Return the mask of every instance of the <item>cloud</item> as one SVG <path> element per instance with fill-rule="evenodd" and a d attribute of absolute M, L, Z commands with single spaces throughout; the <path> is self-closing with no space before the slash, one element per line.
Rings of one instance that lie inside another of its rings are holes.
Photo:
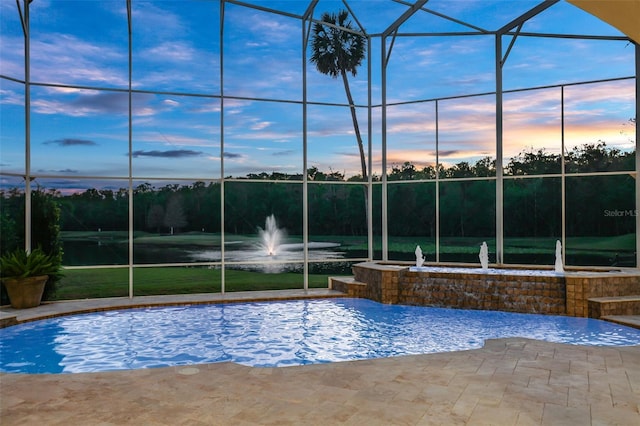
<path fill-rule="evenodd" d="M 435 165 L 436 155 L 434 151 L 426 150 L 397 150 L 387 156 L 387 167 L 390 169 L 395 166 L 401 165 L 407 162 L 412 164 L 419 169 L 426 167 Z M 438 159 L 441 165 L 447 168 L 461 162 L 467 162 L 474 165 L 480 159 L 486 157 L 494 158 L 494 156 L 486 152 L 479 150 L 460 150 L 452 150 L 440 151 Z M 374 169 L 381 167 L 381 158 L 375 156 L 373 160 L 374 165 Z"/>
<path fill-rule="evenodd" d="M 136 134 L 136 143 L 156 144 L 160 143 L 165 146 L 179 147 L 184 146 L 197 146 L 216 147 L 220 145 L 209 137 L 203 137 L 196 134 L 190 135 L 185 135 L 186 132 L 180 133 L 167 133 L 157 130 L 151 130 L 149 131 L 141 131 Z M 157 126 L 157 124 L 151 123 L 136 123 L 138 128 L 143 128 L 143 126 Z"/>
<path fill-rule="evenodd" d="M 244 155 L 240 154 L 228 152 L 225 151 L 223 154 L 223 157 L 229 159 L 233 159 L 242 158 L 243 156 Z"/>
<path fill-rule="evenodd" d="M 60 139 L 43 142 L 43 144 L 49 145 L 53 144 L 65 147 L 68 146 L 94 146 L 98 145 L 97 143 L 92 141 L 88 140 L 69 138 Z"/>
<path fill-rule="evenodd" d="M 197 107 L 192 107 L 192 112 L 197 114 L 210 113 L 219 113 L 221 110 L 220 101 L 216 99 L 214 100 L 209 100 L 199 103 Z"/>
<path fill-rule="evenodd" d="M 275 129 L 272 131 L 258 131 L 246 133 L 233 133 L 233 128 L 231 125 L 226 128 L 229 132 L 227 138 L 228 141 L 235 140 L 241 140 L 262 141 L 284 143 L 301 138 L 301 132 L 294 130 L 286 130 L 288 129 L 281 130 Z"/>
<path fill-rule="evenodd" d="M 187 61 L 192 61 L 196 55 L 196 52 L 191 45 L 183 41 L 170 41 L 161 43 L 150 48 L 143 52 L 143 57 L 147 60 L 151 61 L 151 60 L 163 62 L 169 61 L 179 63 Z"/>
<path fill-rule="evenodd" d="M 166 99 L 162 101 L 162 104 L 166 105 L 168 107 L 172 107 L 170 108 L 177 107 L 181 104 L 179 102 L 172 99 Z"/>
<path fill-rule="evenodd" d="M 35 113 L 52 115 L 57 114 L 75 117 L 106 115 L 126 115 L 129 109 L 128 94 L 124 92 L 111 92 L 82 89 L 62 88 L 49 88 L 47 94 L 40 94 L 32 98 L 31 104 Z M 134 118 L 153 116 L 159 113 L 176 110 L 181 104 L 173 99 L 166 99 L 160 96 L 142 93 L 135 93 L 133 99 L 133 112 Z"/>
<path fill-rule="evenodd" d="M 265 14 L 260 12 L 251 13 L 246 9 L 242 10 L 237 10 L 241 13 L 237 15 L 230 10 L 228 13 L 229 17 L 234 24 L 240 26 L 246 31 L 250 31 L 255 38 L 247 40 L 246 45 L 269 46 L 261 41 L 268 40 L 272 43 L 287 43 L 300 37 L 300 27 L 296 25 L 294 20 L 287 20 L 276 15 L 272 15 L 265 19 Z"/>
<path fill-rule="evenodd" d="M 140 29 L 145 28 L 153 28 L 153 32 L 146 32 L 142 31 L 142 34 L 154 34 L 157 36 L 175 36 L 175 34 L 183 34 L 187 32 L 188 28 L 184 23 L 180 16 L 166 8 L 159 7 L 159 4 L 154 4 L 150 2 L 140 3 L 136 4 L 134 1 L 132 9 L 133 21 Z"/>
<path fill-rule="evenodd" d="M 257 121 L 250 125 L 250 129 L 253 130 L 262 130 L 270 126 L 272 123 L 268 121 Z"/>
<path fill-rule="evenodd" d="M 242 36 L 229 38 L 225 43 L 225 80 L 226 91 L 237 96 L 284 99 L 293 99 L 300 96 L 302 77 L 300 59 L 302 46 L 301 29 L 294 20 L 276 15 L 267 16 L 261 12 L 253 12 L 246 8 L 230 8 L 225 14 L 225 30 Z"/>
<path fill-rule="evenodd" d="M 126 113 L 128 110 L 128 97 L 126 93 L 103 92 L 98 93 L 87 96 L 81 96 L 75 99 L 71 102 L 71 106 L 82 110 L 106 112 L 115 112 Z"/>
<path fill-rule="evenodd" d="M 38 81 L 69 83 L 87 82 L 112 85 L 125 88 L 127 84 L 126 64 L 128 59 L 125 46 L 103 44 L 82 40 L 73 35 L 60 33 L 47 33 L 45 37 L 32 39 L 31 48 L 32 79 Z"/>
<path fill-rule="evenodd" d="M 38 172 L 41 173 L 57 173 L 65 175 L 70 174 L 75 174 L 79 173 L 79 171 L 75 169 L 71 169 L 67 168 L 68 169 L 53 170 L 39 169 Z"/>
<path fill-rule="evenodd" d="M 566 89 L 565 104 L 569 107 L 576 107 L 583 103 L 592 102 L 601 102 L 605 101 L 609 102 L 616 101 L 616 102 L 631 103 L 634 101 L 634 80 L 630 80 L 614 81 L 602 83 L 588 84 L 570 87 Z"/>
<path fill-rule="evenodd" d="M 212 25 L 201 27 L 201 16 L 195 19 L 186 14 L 191 13 L 199 15 L 213 13 L 209 18 L 215 20 L 216 14 L 206 6 L 193 5 L 189 12 L 181 12 L 182 6 L 176 3 L 177 11 L 172 7 L 173 2 L 140 2 L 133 5 L 133 26 L 135 35 L 138 64 L 133 85 L 137 88 L 167 90 L 182 90 L 208 92 L 217 90 L 219 78 L 216 76 L 218 68 L 218 53 L 212 49 L 211 41 L 218 38 Z"/>
<path fill-rule="evenodd" d="M 72 99 L 66 99 L 60 96 L 54 98 L 38 97 L 34 97 L 31 103 L 34 112 L 41 114 L 62 114 L 74 117 L 78 117 L 101 114 L 128 114 L 128 96 L 126 93 L 114 92 L 99 92 L 84 90 L 68 93 L 76 96 Z"/>
<path fill-rule="evenodd" d="M 0 89 L 0 104 L 10 105 L 14 105 L 23 108 L 24 106 L 24 96 L 21 94 L 13 90 L 2 88 L 4 89 Z M 3 85 L 5 82 L 3 79 Z"/>
<path fill-rule="evenodd" d="M 3 34 L 1 58 L 2 62 L 2 74 L 20 79 L 24 79 L 24 61 L 23 57 L 24 51 L 24 45 L 23 38 L 20 36 L 15 37 Z M 0 4 L 6 4 L 10 2 L 0 2 Z"/>
<path fill-rule="evenodd" d="M 194 157 L 203 155 L 203 153 L 199 151 L 187 150 L 172 150 L 162 151 L 154 150 L 150 151 L 138 150 L 132 153 L 133 158 L 142 157 L 170 158 L 179 158 Z"/>

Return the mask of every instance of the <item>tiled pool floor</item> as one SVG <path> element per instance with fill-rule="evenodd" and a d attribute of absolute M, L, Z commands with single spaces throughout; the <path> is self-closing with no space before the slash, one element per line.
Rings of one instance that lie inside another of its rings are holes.
<path fill-rule="evenodd" d="M 550 343 L 518 338 L 488 340 L 483 349 L 466 351 L 281 368 L 254 368 L 227 363 L 102 373 L 43 375 L 0 374 L 0 422 L 3 426 L 14 425 L 233 425 L 275 424 L 280 425 L 463 425 L 537 425 L 640 424 L 640 347 L 592 347 Z M 105 309 L 92 300 L 50 304 L 39 307 L 40 316 L 55 315 L 53 305 L 65 305 L 70 311 Z M 336 293 L 326 290 L 300 292 L 295 297 L 332 297 Z M 177 300 L 185 296 L 153 296 L 158 300 L 147 299 L 143 305 Z M 286 297 L 273 292 L 265 292 L 264 297 Z M 18 312 L 20 320 L 36 313 Z M 246 300 L 242 294 L 235 294 L 234 300 Z M 254 293 L 250 300 L 265 300 Z M 140 306 L 140 298 L 136 298 L 134 306 Z M 5 317 L 12 310 L 3 309 Z"/>

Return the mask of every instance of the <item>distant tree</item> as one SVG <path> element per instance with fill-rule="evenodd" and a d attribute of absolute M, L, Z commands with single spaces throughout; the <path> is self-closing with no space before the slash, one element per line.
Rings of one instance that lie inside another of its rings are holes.
<path fill-rule="evenodd" d="M 631 118 L 625 123 L 623 123 L 623 127 L 625 127 L 621 132 L 622 135 L 628 135 L 626 127 L 630 127 L 631 132 L 630 130 L 629 141 L 630 143 L 635 144 L 635 137 L 636 133 L 637 119 L 635 118 Z"/>
<path fill-rule="evenodd" d="M 635 166 L 635 151 L 628 152 L 624 152 L 616 148 L 609 148 L 604 141 L 598 141 L 598 144 L 586 144 L 575 147 L 569 152 L 566 159 L 567 163 L 567 171 L 572 172 L 620 171 L 621 170 L 633 170 Z"/>
<path fill-rule="evenodd" d="M 183 208 L 182 202 L 182 198 L 178 195 L 174 195 L 168 200 L 165 212 L 164 223 L 165 226 L 174 230 L 178 231 L 182 228 L 186 226 L 188 222 L 187 222 Z"/>
<path fill-rule="evenodd" d="M 495 168 L 496 162 L 494 158 L 488 157 L 484 157 L 476 162 L 474 166 L 474 175 L 478 177 L 484 177 L 495 176 L 496 169 Z"/>
<path fill-rule="evenodd" d="M 412 180 L 416 178 L 418 173 L 416 169 L 415 165 L 409 162 L 405 162 L 401 167 L 395 166 L 392 167 L 392 170 L 388 177 L 389 180 Z"/>
<path fill-rule="evenodd" d="M 314 166 L 307 170 L 307 175 L 310 180 L 325 180 L 324 177 L 324 173 L 320 172 L 318 168 Z"/>
<path fill-rule="evenodd" d="M 357 119 L 356 110 L 348 82 L 347 73 L 356 76 L 358 67 L 362 62 L 365 56 L 365 37 L 352 31 L 353 27 L 351 22 L 348 18 L 350 14 L 345 10 L 340 10 L 337 14 L 324 12 L 320 20 L 332 25 L 325 25 L 321 23 L 316 23 L 313 28 L 312 53 L 310 60 L 316 67 L 318 71 L 334 78 L 341 76 L 350 108 L 354 129 L 356 136 L 361 161 L 362 179 L 367 180 L 367 168 L 364 147 Z"/>
<path fill-rule="evenodd" d="M 247 179 L 259 179 L 266 180 L 269 178 L 269 174 L 265 172 L 262 172 L 258 174 L 252 173 L 247 174 Z"/>
<path fill-rule="evenodd" d="M 548 153 L 543 148 L 535 151 L 533 149 L 521 152 L 510 160 L 506 167 L 507 174 L 512 175 L 526 175 L 545 174 L 560 173 L 561 169 L 561 155 Z"/>
<path fill-rule="evenodd" d="M 445 172 L 445 176 L 449 178 L 457 178 L 474 177 L 474 171 L 471 165 L 467 162 L 460 162 L 449 168 Z"/>
<path fill-rule="evenodd" d="M 157 230 L 155 231 L 160 233 L 160 229 L 164 223 L 164 218 L 165 214 L 164 209 L 161 205 L 157 204 L 153 204 L 150 208 L 147 215 L 147 227 Z"/>

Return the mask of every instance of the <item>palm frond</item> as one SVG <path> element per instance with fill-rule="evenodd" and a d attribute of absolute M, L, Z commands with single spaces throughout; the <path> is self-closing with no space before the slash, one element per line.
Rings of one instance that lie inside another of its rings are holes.
<path fill-rule="evenodd" d="M 365 42 L 365 36 L 341 29 L 354 30 L 347 11 L 343 10 L 337 14 L 325 12 L 320 20 L 329 24 L 315 23 L 313 27 L 312 52 L 310 61 L 315 64 L 318 71 L 334 78 L 338 77 L 343 72 L 350 73 L 355 76 L 359 65 L 361 65 L 366 53 Z"/>

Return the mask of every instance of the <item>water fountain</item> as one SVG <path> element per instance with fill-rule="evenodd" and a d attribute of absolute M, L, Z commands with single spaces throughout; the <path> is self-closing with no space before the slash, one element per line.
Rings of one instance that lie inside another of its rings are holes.
<path fill-rule="evenodd" d="M 560 273 L 564 272 L 562 257 L 562 246 L 560 240 L 557 240 L 556 244 L 555 259 L 555 272 Z"/>
<path fill-rule="evenodd" d="M 304 250 L 305 245 L 301 242 L 287 242 L 287 233 L 285 229 L 279 227 L 276 218 L 273 214 L 266 217 L 264 229 L 257 225 L 258 239 L 230 235 L 225 238 L 225 245 L 224 258 L 227 263 L 227 267 L 238 269 L 268 273 L 278 273 L 288 271 L 301 271 L 305 255 Z M 341 244 L 332 242 L 310 242 L 307 243 L 307 258 L 312 261 L 343 259 L 345 254 L 337 249 Z M 218 248 L 204 250 L 198 247 L 190 252 L 190 259 L 197 261 L 210 261 L 217 262 L 222 260 L 222 251 Z"/>
<path fill-rule="evenodd" d="M 482 243 L 479 254 L 479 257 L 482 269 L 486 271 L 488 268 L 488 247 L 486 241 Z"/>
<path fill-rule="evenodd" d="M 424 264 L 425 258 L 421 249 L 420 245 L 417 245 L 416 250 L 415 248 L 416 263 L 416 267 L 419 268 Z"/>
<path fill-rule="evenodd" d="M 265 228 L 263 229 L 258 226 L 260 239 L 261 239 L 260 246 L 268 256 L 276 256 L 281 244 L 282 240 L 285 235 L 285 232 L 277 227 L 277 223 L 274 215 L 272 214 L 265 219 Z"/>

